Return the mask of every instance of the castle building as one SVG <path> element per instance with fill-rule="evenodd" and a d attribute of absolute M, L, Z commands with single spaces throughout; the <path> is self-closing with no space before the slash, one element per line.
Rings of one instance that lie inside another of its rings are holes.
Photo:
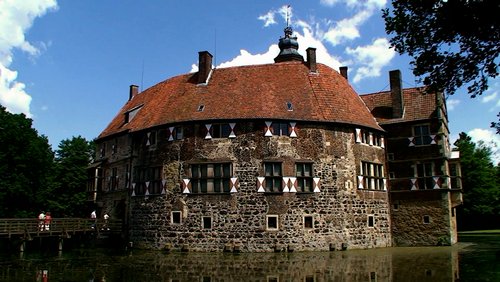
<path fill-rule="evenodd" d="M 128 239 L 140 248 L 200 251 L 270 252 L 275 251 L 317 251 L 373 248 L 401 245 L 432 245 L 456 242 L 454 207 L 461 202 L 458 161 L 452 161 L 449 145 L 445 102 L 442 95 L 425 93 L 424 89 L 402 90 L 359 96 L 348 83 L 346 67 L 338 71 L 316 61 L 315 48 L 308 48 L 306 61 L 298 52 L 297 38 L 293 37 L 291 28 L 287 27 L 279 43 L 280 51 L 273 64 L 244 66 L 212 69 L 212 55 L 205 51 L 199 53 L 199 72 L 172 77 L 139 93 L 137 85 L 130 86 L 129 99 L 96 140 L 98 155 L 95 163 L 89 167 L 89 198 L 100 211 L 125 220 Z"/>

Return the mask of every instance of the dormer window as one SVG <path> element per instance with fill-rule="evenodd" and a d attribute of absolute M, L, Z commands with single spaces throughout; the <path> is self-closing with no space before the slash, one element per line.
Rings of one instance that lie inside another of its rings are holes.
<path fill-rule="evenodd" d="M 134 117 L 135 117 L 138 112 L 142 107 L 144 105 L 140 105 L 138 106 L 133 108 L 125 113 L 125 123 L 127 123 L 131 122 Z"/>
<path fill-rule="evenodd" d="M 286 104 L 287 108 L 287 111 L 293 111 L 293 105 L 289 100 Z"/>
<path fill-rule="evenodd" d="M 205 107 L 203 104 L 200 104 L 198 107 L 197 111 L 199 112 L 203 112 Z"/>

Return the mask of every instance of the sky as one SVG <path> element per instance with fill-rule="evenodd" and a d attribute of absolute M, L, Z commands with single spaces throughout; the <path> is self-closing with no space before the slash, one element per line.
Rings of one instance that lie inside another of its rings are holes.
<path fill-rule="evenodd" d="M 390 7 L 390 2 L 383 0 L 328 0 L 288 1 L 182 0 L 150 0 L 146 1 L 124 0 L 0 0 L 0 104 L 13 113 L 23 113 L 33 120 L 33 126 L 39 134 L 47 136 L 52 147 L 56 150 L 62 140 L 78 136 L 91 140 L 97 137 L 128 100 L 129 85 L 136 84 L 142 91 L 170 77 L 196 71 L 199 51 L 209 51 L 214 57 L 214 66 L 220 68 L 241 65 L 272 63 L 279 51 L 277 44 L 288 21 L 299 41 L 299 52 L 306 58 L 305 51 L 309 46 L 317 49 L 317 61 L 338 70 L 339 66 L 348 66 L 350 83 L 359 94 L 364 94 L 389 90 L 388 71 L 396 69 L 402 70 L 404 88 L 422 86 L 412 72 L 409 57 L 397 54 L 389 45 L 389 37 L 385 32 L 381 9 Z M 500 162 L 500 138 L 490 126 L 500 109 L 500 79 L 489 80 L 490 88 L 484 94 L 472 99 L 463 88 L 447 98 L 450 131 L 454 141 L 462 131 L 472 137 L 474 142 L 483 141 L 493 148 L 495 164 Z"/>

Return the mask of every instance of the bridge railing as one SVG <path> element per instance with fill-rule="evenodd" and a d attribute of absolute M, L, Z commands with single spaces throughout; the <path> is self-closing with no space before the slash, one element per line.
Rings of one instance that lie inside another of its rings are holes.
<path fill-rule="evenodd" d="M 0 237 L 9 237 L 13 235 L 42 236 L 46 235 L 69 234 L 80 232 L 103 231 L 118 232 L 122 232 L 122 221 L 115 219 L 109 219 L 106 221 L 102 219 L 74 218 L 53 218 L 49 224 L 41 223 L 38 219 L 14 218 L 0 218 Z"/>

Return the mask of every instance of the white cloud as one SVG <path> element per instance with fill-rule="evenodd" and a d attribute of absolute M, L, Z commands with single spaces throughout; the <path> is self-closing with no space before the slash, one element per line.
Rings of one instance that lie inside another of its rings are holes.
<path fill-rule="evenodd" d="M 485 96 L 482 97 L 481 101 L 484 103 L 488 103 L 492 101 L 497 101 L 496 99 L 498 94 L 499 93 L 495 91 L 495 92 L 489 95 Z"/>
<path fill-rule="evenodd" d="M 27 53 L 31 56 L 38 56 L 41 50 L 26 40 L 25 35 L 26 31 L 31 27 L 35 18 L 43 16 L 47 11 L 57 9 L 57 4 L 56 0 L 26 0 L 20 1 L 8 0 L 4 0 L 0 2 L 0 103 L 9 111 L 15 113 L 23 113 L 30 117 L 30 110 L 31 96 L 25 90 L 25 84 L 16 80 L 19 72 L 9 69 L 9 67 L 13 60 L 13 50 L 18 49 Z M 42 49 L 46 47 L 42 43 Z"/>
<path fill-rule="evenodd" d="M 500 163 L 500 135 L 496 134 L 496 132 L 492 129 L 485 129 L 477 128 L 472 130 L 467 133 L 476 144 L 481 141 L 492 150 L 492 160 L 495 165 Z"/>
<path fill-rule="evenodd" d="M 354 57 L 354 61 L 362 65 L 357 69 L 357 70 L 353 79 L 353 83 L 357 83 L 365 78 L 371 77 L 375 77 L 380 76 L 380 72 L 382 68 L 389 64 L 389 63 L 396 54 L 394 50 L 390 48 L 390 44 L 386 38 L 379 38 L 374 40 L 373 44 L 364 46 L 359 46 L 353 49 L 348 47 L 346 49 L 346 53 Z"/>
<path fill-rule="evenodd" d="M 273 24 L 276 24 L 275 15 L 277 14 L 281 16 L 285 21 L 286 23 L 287 17 L 291 22 L 292 14 L 292 7 L 288 5 L 284 5 L 279 8 L 279 9 L 275 10 L 271 10 L 269 11 L 265 14 L 258 17 L 258 19 L 264 21 L 264 27 L 267 27 Z"/>
<path fill-rule="evenodd" d="M 274 11 L 270 11 L 264 15 L 259 16 L 258 19 L 264 21 L 264 26 L 267 27 L 273 24 L 276 24 L 276 22 L 274 18 L 275 13 Z"/>
<path fill-rule="evenodd" d="M 448 111 L 452 111 L 454 110 L 456 106 L 460 104 L 460 100 L 454 99 L 450 99 L 446 100 L 446 103 Z"/>
<path fill-rule="evenodd" d="M 370 18 L 373 12 L 369 10 L 362 10 L 351 18 L 344 19 L 337 22 L 334 26 L 330 27 L 324 35 L 324 40 L 325 40 L 334 46 L 360 37 L 359 26 L 363 24 L 368 18 Z"/>

